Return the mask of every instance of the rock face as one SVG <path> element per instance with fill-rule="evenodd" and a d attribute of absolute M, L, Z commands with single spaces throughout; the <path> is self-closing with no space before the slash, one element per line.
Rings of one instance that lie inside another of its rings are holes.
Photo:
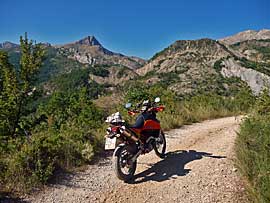
<path fill-rule="evenodd" d="M 224 67 L 222 68 L 221 73 L 224 77 L 237 77 L 246 82 L 249 86 L 254 94 L 257 95 L 264 89 L 266 88 L 270 88 L 270 78 L 269 76 L 265 74 L 252 69 L 245 68 L 239 65 L 233 58 L 229 58 L 223 62 Z"/>
<path fill-rule="evenodd" d="M 253 40 L 253 39 L 257 40 L 261 40 L 270 39 L 270 30 L 266 29 L 262 29 L 264 30 L 257 31 L 253 30 L 249 30 L 238 33 L 235 35 L 224 38 L 219 40 L 221 42 L 230 45 L 240 42 L 249 40 Z"/>

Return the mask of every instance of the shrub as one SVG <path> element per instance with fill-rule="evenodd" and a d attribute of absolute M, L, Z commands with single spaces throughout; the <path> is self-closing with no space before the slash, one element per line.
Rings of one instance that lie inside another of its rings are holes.
<path fill-rule="evenodd" d="M 220 72 L 223 66 L 222 64 L 223 60 L 224 59 L 220 59 L 215 62 L 213 68 L 214 66 L 214 69 L 218 71 L 219 72 Z"/>
<path fill-rule="evenodd" d="M 25 191 L 45 183 L 51 178 L 56 169 L 70 169 L 75 166 L 79 166 L 83 163 L 88 162 L 92 159 L 94 151 L 92 145 L 89 140 L 89 136 L 85 135 L 85 132 L 78 128 L 71 124 L 68 127 L 64 125 L 59 132 L 51 130 L 38 133 L 31 136 L 30 140 L 24 143 L 21 149 L 17 152 L 9 157 L 4 179 L 6 183 L 6 187 L 10 188 L 14 191 Z"/>
<path fill-rule="evenodd" d="M 269 110 L 270 98 L 268 92 L 264 92 L 261 96 L 256 102 L 255 107 L 252 113 L 241 125 L 236 144 L 236 149 L 238 161 L 238 165 L 243 175 L 247 178 L 249 182 L 249 186 L 248 190 L 254 202 L 270 202 L 270 108 Z"/>
<path fill-rule="evenodd" d="M 103 128 L 103 114 L 89 99 L 85 88 L 76 93 L 56 93 L 49 99 L 48 103 L 41 106 L 36 113 L 35 117 L 42 117 L 41 123 L 33 128 L 31 136 L 12 139 L 8 140 L 7 148 L 3 156 L 0 156 L 0 168 L 3 169 L 0 173 L 0 181 L 6 191 L 15 191 L 24 192 L 46 183 L 53 176 L 55 171 L 59 169 L 68 170 L 88 162 L 92 159 L 94 153 L 98 151 L 102 141 L 99 134 L 95 135 L 99 128 Z"/>
<path fill-rule="evenodd" d="M 235 93 L 234 97 L 226 96 L 221 96 L 215 93 L 204 93 L 189 97 L 185 97 L 181 99 L 176 96 L 172 91 L 165 89 L 163 86 L 157 85 L 149 87 L 142 86 L 130 88 L 126 95 L 125 100 L 136 104 L 136 103 L 146 99 L 149 99 L 153 101 L 155 97 L 161 97 L 161 103 L 165 105 L 166 107 L 165 111 L 157 115 L 161 121 L 162 127 L 166 130 L 179 127 L 184 124 L 201 121 L 206 119 L 210 119 L 220 117 L 230 116 L 248 112 L 249 108 L 253 105 L 254 101 L 254 97 L 250 90 L 244 89 L 236 93 Z"/>
<path fill-rule="evenodd" d="M 91 73 L 97 76 L 104 77 L 108 77 L 110 73 L 106 66 L 97 65 L 90 68 L 90 73 Z"/>

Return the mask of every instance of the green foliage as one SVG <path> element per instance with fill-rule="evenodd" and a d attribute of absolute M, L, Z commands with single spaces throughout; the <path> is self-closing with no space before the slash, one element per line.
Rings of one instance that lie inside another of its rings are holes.
<path fill-rule="evenodd" d="M 257 100 L 253 111 L 251 115 L 247 118 L 244 121 L 241 125 L 240 132 L 237 139 L 236 148 L 238 160 L 238 164 L 241 170 L 241 171 L 248 180 L 250 184 L 248 189 L 252 198 L 253 198 L 254 202 L 261 202 L 263 203 L 270 202 L 270 135 L 270 108 L 269 110 L 270 99 L 269 92 L 265 92 Z"/>
<path fill-rule="evenodd" d="M 25 191 L 45 183 L 53 176 L 55 171 L 59 169 L 67 170 L 87 162 L 91 161 L 94 154 L 100 147 L 101 140 L 97 129 L 103 129 L 103 112 L 96 107 L 91 101 L 86 88 L 82 88 L 77 92 L 70 93 L 59 92 L 52 95 L 48 102 L 41 105 L 35 114 L 39 121 L 38 125 L 34 126 L 31 136 L 20 140 L 18 138 L 9 141 L 9 150 L 5 153 L 4 157 L 0 157 L 0 167 L 4 169 L 0 174 L 0 182 L 2 182 L 6 189 L 11 188 L 15 191 Z"/>
<path fill-rule="evenodd" d="M 20 57 L 21 55 L 19 51 L 14 50 L 11 50 L 7 51 L 9 59 L 9 61 L 13 66 L 14 64 L 14 66 L 16 70 L 19 70 L 20 64 Z"/>
<path fill-rule="evenodd" d="M 74 166 L 78 166 L 91 160 L 94 151 L 92 145 L 88 142 L 89 136 L 85 132 L 74 124 L 70 123 L 69 126 L 63 126 L 59 132 L 53 130 L 43 131 L 39 133 L 33 134 L 28 142 L 24 143 L 20 151 L 18 151 L 9 158 L 7 164 L 4 181 L 7 187 L 12 187 L 16 191 L 26 191 L 34 187 L 47 182 L 52 176 L 55 170 L 62 169 L 68 169 Z"/>
<path fill-rule="evenodd" d="M 20 68 L 19 72 L 20 74 L 20 78 L 23 84 L 23 91 L 29 91 L 30 85 L 32 85 L 36 75 L 38 71 L 42 64 L 44 54 L 44 50 L 42 48 L 40 44 L 34 45 L 32 40 L 28 41 L 27 34 L 25 34 L 25 38 L 24 39 L 21 35 L 20 40 L 21 55 L 20 64 Z"/>
<path fill-rule="evenodd" d="M 208 119 L 227 116 L 237 115 L 243 113 L 248 112 L 250 108 L 254 102 L 254 97 L 251 91 L 244 88 L 239 91 L 234 93 L 233 96 L 222 96 L 215 93 L 206 93 L 198 94 L 194 96 L 187 96 L 183 98 L 179 97 L 174 93 L 163 86 L 159 84 L 152 86 L 145 86 L 141 84 L 139 85 L 137 84 L 129 88 L 124 99 L 128 102 L 135 104 L 143 100 L 150 99 L 152 102 L 156 96 L 161 98 L 161 103 L 165 105 L 166 107 L 165 111 L 159 114 L 158 115 L 161 121 L 163 129 L 169 129 L 179 127 L 184 124 L 188 124 L 194 122 L 198 122 L 203 120 Z"/>
<path fill-rule="evenodd" d="M 37 88 L 34 92 L 33 87 L 36 82 L 36 76 L 43 59 L 43 50 L 40 45 L 33 45 L 33 41 L 29 41 L 25 35 L 25 39 L 21 38 L 21 54 L 20 65 L 17 69 L 9 63 L 8 55 L 4 52 L 0 52 L 0 116 L 0 181 L 1 187 L 0 191 L 5 190 L 8 192 L 15 191 L 24 191 L 45 183 L 53 176 L 55 170 L 62 169 L 69 169 L 91 160 L 94 154 L 100 147 L 102 140 L 99 135 L 103 126 L 103 112 L 96 107 L 91 101 L 98 93 L 102 87 L 93 82 L 89 82 L 89 69 L 78 69 L 58 77 L 54 84 L 59 91 L 44 99 L 41 93 Z M 50 53 L 45 53 L 55 56 L 53 48 Z"/>
<path fill-rule="evenodd" d="M 217 60 L 214 64 L 214 69 L 218 71 L 219 73 L 221 71 L 222 67 L 222 65 L 223 59 L 221 59 Z"/>
<path fill-rule="evenodd" d="M 8 58 L 6 53 L 1 52 L 0 55 L 1 76 L 2 82 L 1 86 L 0 101 L 1 106 L 0 109 L 0 121 L 1 139 L 7 139 L 12 136 L 12 137 L 19 136 L 23 134 L 23 126 L 21 126 L 23 119 L 23 117 L 29 113 L 26 107 L 34 92 L 33 87 L 35 76 L 42 63 L 44 52 L 40 45 L 33 45 L 33 42 L 28 40 L 26 33 L 24 39 L 20 37 L 21 49 L 21 53 L 20 66 L 18 71 L 8 62 Z"/>
<path fill-rule="evenodd" d="M 18 110 L 17 107 L 17 99 L 19 91 L 19 86 L 17 77 L 13 66 L 9 63 L 7 54 L 3 52 L 0 52 L 0 70 L 1 76 L 0 74 L 1 79 L 0 88 L 1 88 L 0 97 L 0 133 L 1 131 L 0 137 L 2 144 L 0 145 L 4 148 L 3 143 L 7 142 L 3 140 L 6 140 L 14 131 L 14 130 L 16 123 L 15 123 L 17 119 L 16 114 Z"/>
<path fill-rule="evenodd" d="M 96 65 L 90 68 L 90 73 L 92 73 L 94 75 L 102 77 L 108 77 L 110 73 L 106 66 L 102 65 L 104 66 L 100 65 Z"/>
<path fill-rule="evenodd" d="M 85 65 L 80 64 L 78 61 L 68 58 L 58 53 L 58 49 L 57 49 L 53 47 L 46 47 L 45 58 L 45 60 L 43 64 L 40 69 L 40 71 L 38 75 L 38 79 L 36 82 L 37 85 L 50 80 L 56 76 L 58 76 L 64 73 L 71 72 L 72 70 L 76 70 L 80 69 L 85 68 Z"/>
<path fill-rule="evenodd" d="M 50 82 L 54 85 L 56 86 L 56 90 L 58 91 L 65 92 L 72 92 L 83 87 L 87 85 L 89 80 L 89 69 L 75 69 L 77 70 L 73 70 L 69 73 L 62 74 L 56 77 L 52 80 Z"/>
<path fill-rule="evenodd" d="M 74 121 L 79 125 L 85 125 L 91 128 L 96 128 L 100 126 L 102 121 L 102 112 L 95 107 L 91 101 L 86 88 L 82 88 L 79 92 L 71 93 L 58 92 L 53 94 L 51 98 L 46 105 L 40 106 L 38 111 L 40 115 L 45 115 L 48 119 L 48 126 L 56 129 L 60 129 L 61 125 L 65 123 L 70 120 Z"/>
<path fill-rule="evenodd" d="M 180 78 L 179 79 L 179 74 L 176 72 L 168 72 L 166 73 L 160 73 L 158 77 L 161 78 L 160 84 L 165 86 L 166 87 L 174 83 L 179 82 Z"/>
<path fill-rule="evenodd" d="M 119 67 L 120 69 L 117 73 L 117 78 L 121 78 L 127 76 L 128 75 L 126 71 L 127 71 L 127 68 L 125 67 Z"/>
<path fill-rule="evenodd" d="M 84 87 L 87 89 L 88 93 L 91 98 L 95 98 L 100 94 L 102 94 L 105 90 L 105 85 L 101 85 L 95 82 L 96 81 L 91 81 L 89 77 L 89 73 L 92 71 L 89 69 L 75 69 L 68 73 L 62 74 L 49 81 L 50 84 L 55 91 L 60 92 L 72 93 L 77 91 Z"/>

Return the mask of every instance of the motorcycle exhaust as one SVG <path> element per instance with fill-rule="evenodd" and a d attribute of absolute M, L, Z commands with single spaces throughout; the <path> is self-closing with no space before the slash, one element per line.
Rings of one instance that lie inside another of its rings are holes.
<path fill-rule="evenodd" d="M 133 141 L 138 142 L 139 140 L 139 138 L 132 134 L 134 133 L 130 132 L 129 132 L 124 128 L 122 126 L 121 130 L 122 128 L 122 132 L 121 133 L 128 138 L 132 139 Z"/>
<path fill-rule="evenodd" d="M 124 130 L 122 134 L 136 142 L 139 141 L 139 140 L 140 139 L 135 136 L 131 134 L 133 133 L 130 133 L 125 130 L 125 132 Z"/>

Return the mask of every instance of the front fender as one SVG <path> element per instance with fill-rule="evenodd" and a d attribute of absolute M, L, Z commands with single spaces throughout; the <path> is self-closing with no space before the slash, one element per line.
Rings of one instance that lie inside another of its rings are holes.
<path fill-rule="evenodd" d="M 124 147 L 125 146 L 127 145 L 124 143 L 122 143 L 118 145 L 114 151 L 113 156 L 114 157 L 119 155 L 120 149 Z"/>

